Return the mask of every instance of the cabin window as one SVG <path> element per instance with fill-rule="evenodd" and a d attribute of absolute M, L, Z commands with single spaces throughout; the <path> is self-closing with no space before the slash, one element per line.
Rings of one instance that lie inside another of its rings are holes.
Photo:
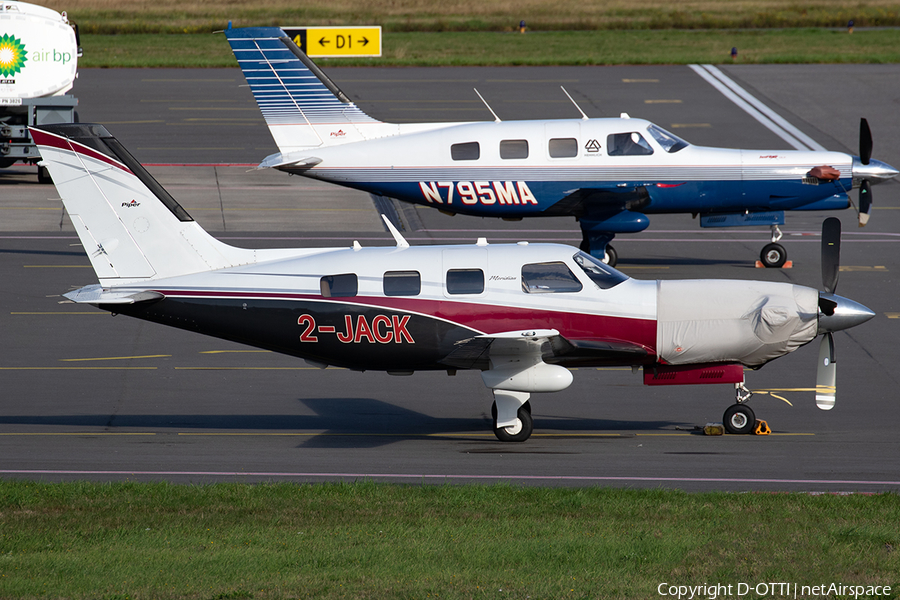
<path fill-rule="evenodd" d="M 481 294 L 484 290 L 484 272 L 480 269 L 451 269 L 447 271 L 446 284 L 448 294 Z"/>
<path fill-rule="evenodd" d="M 650 134 L 660 145 L 667 153 L 674 153 L 690 145 L 685 141 L 671 133 L 655 125 L 651 124 L 647 130 Z"/>
<path fill-rule="evenodd" d="M 634 132 L 627 133 L 611 134 L 607 137 L 607 151 L 609 156 L 625 156 L 648 155 L 653 154 L 653 150 L 640 133 Z"/>
<path fill-rule="evenodd" d="M 523 265 L 522 270 L 522 281 L 523 291 L 531 293 L 577 292 L 582 290 L 582 285 L 564 262 L 548 262 L 546 263 L 535 263 Z"/>
<path fill-rule="evenodd" d="M 321 295 L 326 298 L 333 297 L 349 297 L 356 296 L 358 292 L 358 279 L 356 274 L 341 274 L 321 277 L 320 284 Z"/>
<path fill-rule="evenodd" d="M 480 157 L 480 146 L 478 142 L 470 142 L 466 143 L 460 143 L 451 145 L 451 158 L 456 161 L 469 160 L 478 160 Z"/>
<path fill-rule="evenodd" d="M 578 154 L 578 144 L 576 138 L 554 138 L 549 140 L 549 154 L 551 158 L 563 158 L 576 157 Z"/>
<path fill-rule="evenodd" d="M 419 271 L 389 271 L 384 273 L 383 282 L 383 291 L 386 296 L 414 296 L 419 294 L 421 290 L 421 277 Z"/>
<path fill-rule="evenodd" d="M 501 159 L 527 159 L 529 154 L 528 140 L 502 140 L 500 143 L 500 155 Z"/>
<path fill-rule="evenodd" d="M 601 289 L 609 289 L 628 279 L 627 276 L 592 256 L 583 252 L 579 252 L 573 256 L 576 263 L 595 284 Z"/>

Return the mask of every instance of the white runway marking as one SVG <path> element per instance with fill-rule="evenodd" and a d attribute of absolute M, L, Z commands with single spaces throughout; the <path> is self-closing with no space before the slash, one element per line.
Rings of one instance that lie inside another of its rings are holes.
<path fill-rule="evenodd" d="M 797 150 L 807 150 L 826 151 L 824 147 L 791 124 L 744 89 L 714 66 L 708 65 L 689 65 L 689 67 L 729 99 Z"/>

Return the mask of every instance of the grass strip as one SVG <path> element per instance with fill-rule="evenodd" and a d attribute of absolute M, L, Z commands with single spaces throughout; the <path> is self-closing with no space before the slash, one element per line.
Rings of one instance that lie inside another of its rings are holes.
<path fill-rule="evenodd" d="M 472 598 L 482 596 L 512 598 L 658 598 L 657 586 L 781 582 L 800 584 L 891 585 L 896 599 L 900 577 L 900 498 L 896 494 L 844 495 L 698 493 L 591 488 L 559 489 L 508 486 L 399 486 L 365 482 L 348 484 L 178 485 L 163 483 L 47 483 L 0 481 L 0 598 L 192 599 L 197 598 Z"/>
<path fill-rule="evenodd" d="M 388 32 L 411 31 L 516 31 L 521 20 L 533 31 L 620 29 L 830 27 L 846 27 L 850 19 L 858 26 L 900 26 L 900 9 L 895 0 L 867 0 L 861 3 L 842 0 L 695 0 L 674 3 L 669 0 L 605 0 L 599 3 L 580 0 L 460 0 L 429 2 L 418 0 L 393 0 L 389 2 L 360 2 L 356 0 L 259 0 L 255 2 L 217 2 L 182 0 L 115 0 L 33 0 L 59 11 L 66 10 L 86 33 L 198 33 L 224 26 L 230 20 L 237 27 L 272 25 L 380 25 Z"/>
<path fill-rule="evenodd" d="M 320 64 L 338 66 L 441 66 L 683 64 L 731 62 L 730 49 L 738 48 L 736 64 L 780 63 L 900 63 L 900 32 L 892 29 L 857 31 L 851 35 L 842 30 L 818 29 L 781 29 L 777 30 L 705 30 L 701 31 L 663 30 L 539 32 L 523 34 L 488 32 L 392 33 L 384 34 L 382 58 L 316 59 Z M 224 35 L 209 34 L 191 35 L 142 34 L 120 35 L 82 35 L 83 54 L 79 67 L 238 67 Z"/>

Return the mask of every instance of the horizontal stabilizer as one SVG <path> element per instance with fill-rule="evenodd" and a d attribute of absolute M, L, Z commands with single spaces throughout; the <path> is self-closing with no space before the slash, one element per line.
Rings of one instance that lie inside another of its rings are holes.
<path fill-rule="evenodd" d="M 95 305 L 106 304 L 133 304 L 160 300 L 166 297 L 162 293 L 155 291 L 148 290 L 142 291 L 131 291 L 105 290 L 102 286 L 94 284 L 63 295 L 74 303 Z"/>
<path fill-rule="evenodd" d="M 258 166 L 259 169 L 272 168 L 288 171 L 303 171 L 313 167 L 321 163 L 322 159 L 305 155 L 301 156 L 294 154 L 279 154 L 268 155 Z"/>

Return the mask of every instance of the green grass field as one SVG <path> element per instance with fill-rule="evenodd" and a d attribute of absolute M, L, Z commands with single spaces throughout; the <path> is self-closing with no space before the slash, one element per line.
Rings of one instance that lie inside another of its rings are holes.
<path fill-rule="evenodd" d="M 894 0 L 868 0 L 859 3 L 842 0 L 794 1 L 786 4 L 783 0 L 688 0 L 674 4 L 667 0 L 607 0 L 598 3 L 579 0 L 452 0 L 438 3 L 415 0 L 393 0 L 388 3 L 366 3 L 355 0 L 264 0 L 249 3 L 188 0 L 31 0 L 59 11 L 65 11 L 80 28 L 85 53 L 81 67 L 228 67 L 236 65 L 224 37 L 211 35 L 231 22 L 236 26 L 382 25 L 383 29 L 383 54 L 382 58 L 329 60 L 336 65 L 565 65 L 722 63 L 730 61 L 730 48 L 737 47 L 739 63 L 875 63 L 900 62 L 900 30 L 867 28 L 900 27 L 900 5 Z M 527 34 L 516 34 L 520 20 L 526 21 Z M 855 33 L 848 34 L 848 21 L 855 21 Z"/>
<path fill-rule="evenodd" d="M 224 26 L 230 20 L 237 27 L 275 25 L 382 25 L 387 32 L 514 31 L 523 19 L 530 31 L 563 31 L 586 30 L 768 28 L 845 27 L 851 18 L 860 27 L 900 26 L 900 8 L 895 0 L 791 0 L 684 0 L 674 3 L 669 0 L 605 0 L 599 3 L 580 0 L 448 0 L 440 2 L 425 2 L 421 0 L 392 0 L 388 2 L 361 2 L 357 0 L 261 0 L 254 2 L 181 0 L 31 0 L 59 11 L 67 11 L 86 33 L 204 33 Z"/>
<path fill-rule="evenodd" d="M 895 588 L 886 598 L 897 598 L 900 585 L 900 498 L 895 494 L 869 495 L 740 494 L 598 489 L 552 489 L 505 486 L 399 486 L 368 483 L 308 485 L 283 484 L 255 485 L 92 484 L 86 483 L 48 484 L 0 481 L 0 598 L 170 599 L 281 598 L 655 598 L 659 584 L 686 585 L 786 582 L 809 586 L 834 583 Z"/>
<path fill-rule="evenodd" d="M 379 58 L 316 59 L 322 64 L 336 65 L 419 66 L 432 65 L 563 65 L 732 63 L 731 48 L 738 48 L 737 63 L 900 63 L 900 30 L 858 31 L 851 35 L 842 30 L 800 29 L 795 30 L 694 31 L 662 30 L 543 32 L 522 34 L 491 32 L 387 33 L 383 35 L 383 56 Z M 237 67 L 236 63 L 223 34 L 189 35 L 161 34 L 82 35 L 83 54 L 79 67 Z"/>

